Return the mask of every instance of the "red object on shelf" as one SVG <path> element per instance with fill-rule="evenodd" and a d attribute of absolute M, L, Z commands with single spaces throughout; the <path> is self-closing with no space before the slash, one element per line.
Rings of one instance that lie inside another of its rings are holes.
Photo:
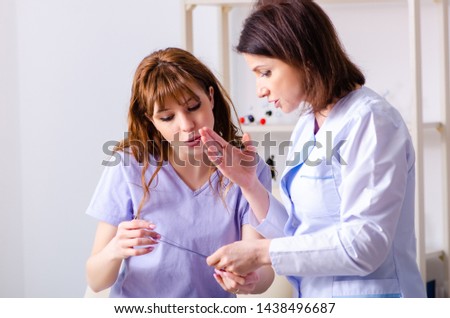
<path fill-rule="evenodd" d="M 241 124 L 245 123 L 245 118 L 244 117 L 240 117 L 239 119 L 240 123 L 243 123 Z"/>
<path fill-rule="evenodd" d="M 265 118 L 261 118 L 260 120 L 260 124 L 263 125 L 267 124 L 266 123 L 266 119 Z"/>

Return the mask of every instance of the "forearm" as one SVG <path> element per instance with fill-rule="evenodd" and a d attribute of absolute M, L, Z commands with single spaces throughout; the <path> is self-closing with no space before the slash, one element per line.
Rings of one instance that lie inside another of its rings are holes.
<path fill-rule="evenodd" d="M 266 189 L 260 181 L 256 180 L 254 185 L 250 186 L 246 188 L 242 188 L 242 192 L 244 196 L 248 202 L 255 216 L 260 223 L 266 218 L 269 208 L 269 195 Z"/>
<path fill-rule="evenodd" d="M 123 259 L 111 258 L 105 250 L 103 250 L 96 255 L 91 255 L 86 264 L 87 280 L 89 286 L 94 292 L 98 292 L 108 288 L 113 285 L 117 278 L 120 268 Z"/>

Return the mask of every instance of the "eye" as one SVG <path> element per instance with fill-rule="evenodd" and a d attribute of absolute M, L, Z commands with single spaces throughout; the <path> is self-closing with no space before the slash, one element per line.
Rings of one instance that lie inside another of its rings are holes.
<path fill-rule="evenodd" d="M 197 110 L 201 107 L 201 102 L 198 103 L 193 106 L 189 107 L 188 106 L 188 111 L 191 112 L 193 112 Z"/>
<path fill-rule="evenodd" d="M 158 119 L 164 122 L 167 122 L 173 119 L 174 116 L 172 115 L 169 116 L 161 117 Z"/>
<path fill-rule="evenodd" d="M 260 77 L 270 77 L 271 73 L 271 71 L 269 70 L 265 71 L 261 71 L 260 73 Z"/>

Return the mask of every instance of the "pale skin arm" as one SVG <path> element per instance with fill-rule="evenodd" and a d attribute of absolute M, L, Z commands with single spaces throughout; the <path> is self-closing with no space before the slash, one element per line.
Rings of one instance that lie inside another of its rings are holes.
<path fill-rule="evenodd" d="M 239 294 L 259 294 L 265 292 L 272 284 L 274 277 L 274 273 L 269 261 L 268 263 L 255 266 L 254 269 L 243 275 L 242 276 L 235 273 L 226 266 L 221 267 L 217 264 L 214 276 L 217 282 L 221 285 L 224 290 Z M 251 246 L 255 243 L 259 242 L 268 241 L 261 239 L 260 235 L 249 225 L 244 225 L 242 229 L 242 241 L 238 241 L 239 242 Z M 217 252 L 208 258 L 208 264 L 211 265 L 209 261 L 214 258 Z M 219 270 L 219 268 L 226 268 L 226 270 Z M 251 256 L 252 253 L 247 253 L 247 256 Z"/>
<path fill-rule="evenodd" d="M 133 220 L 120 223 L 118 227 L 112 225 L 105 222 L 99 222 L 97 228 L 91 255 L 88 259 L 86 264 L 87 280 L 89 286 L 94 292 L 98 292 L 112 286 L 117 279 L 122 260 L 132 256 L 137 256 L 150 253 L 153 249 L 153 244 L 156 244 L 155 240 L 160 236 L 154 231 L 155 225 L 149 222 L 142 220 Z"/>

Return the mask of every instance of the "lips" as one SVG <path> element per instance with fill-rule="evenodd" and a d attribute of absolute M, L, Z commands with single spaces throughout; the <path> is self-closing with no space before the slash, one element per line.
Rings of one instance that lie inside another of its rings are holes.
<path fill-rule="evenodd" d="M 193 136 L 195 137 L 191 138 L 188 140 L 184 142 L 186 146 L 191 147 L 193 147 L 199 145 L 201 140 L 201 136 Z"/>
<path fill-rule="evenodd" d="M 275 99 L 277 100 L 272 100 L 268 102 L 273 103 L 274 107 L 276 108 L 280 108 L 281 106 L 279 100 L 280 99 Z"/>

